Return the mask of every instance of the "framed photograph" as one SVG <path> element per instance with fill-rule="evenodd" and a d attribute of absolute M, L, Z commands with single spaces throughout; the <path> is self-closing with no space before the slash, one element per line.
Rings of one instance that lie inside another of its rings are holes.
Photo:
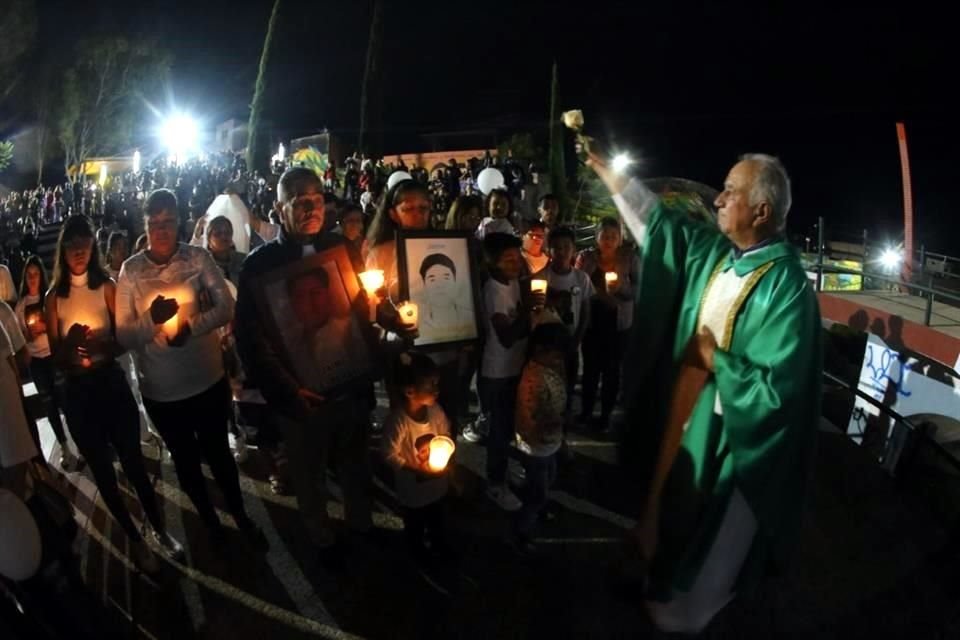
<path fill-rule="evenodd" d="M 345 247 L 338 246 L 271 271 L 256 280 L 254 286 L 261 317 L 268 332 L 279 337 L 282 348 L 280 355 L 294 373 L 301 385 L 323 396 L 369 373 L 372 367 L 371 353 L 359 320 L 354 313 L 351 303 L 359 293 L 359 284 Z"/>
<path fill-rule="evenodd" d="M 439 349 L 476 341 L 480 337 L 479 290 L 476 266 L 479 256 L 475 255 L 469 232 L 449 231 L 406 231 L 398 233 L 397 248 L 401 299 L 416 303 L 419 334 L 414 346 L 430 349 Z"/>

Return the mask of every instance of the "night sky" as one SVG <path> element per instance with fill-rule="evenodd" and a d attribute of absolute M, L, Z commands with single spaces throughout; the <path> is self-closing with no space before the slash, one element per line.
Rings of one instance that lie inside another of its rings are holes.
<path fill-rule="evenodd" d="M 589 133 L 611 140 L 643 158 L 641 174 L 683 176 L 718 186 L 738 153 L 762 151 L 780 155 L 795 181 L 791 230 L 803 233 L 823 214 L 832 230 L 858 234 L 865 225 L 880 238 L 902 235 L 902 201 L 895 121 L 906 121 L 913 167 L 917 236 L 932 249 L 960 254 L 960 237 L 953 225 L 954 154 L 960 137 L 955 117 L 958 38 L 954 22 L 915 2 L 851 10 L 805 2 L 778 9 L 772 1 L 749 6 L 723 2 L 584 2 L 581 8 L 560 8 L 559 3 L 486 1 L 476 2 L 387 2 L 384 41 L 384 123 L 388 151 L 417 150 L 419 133 L 489 127 L 532 132 L 546 139 L 551 62 L 560 63 L 562 107 L 584 109 Z M 40 0 L 42 39 L 66 53 L 77 36 L 103 33 L 158 36 L 175 56 L 170 92 L 176 103 L 214 123 L 234 115 L 245 118 L 272 1 L 250 2 L 191 1 L 82 3 Z M 278 33 L 268 116 L 282 134 L 306 134 L 326 126 L 353 140 L 360 116 L 358 104 L 372 4 L 361 0 L 345 2 L 286 0 Z"/>

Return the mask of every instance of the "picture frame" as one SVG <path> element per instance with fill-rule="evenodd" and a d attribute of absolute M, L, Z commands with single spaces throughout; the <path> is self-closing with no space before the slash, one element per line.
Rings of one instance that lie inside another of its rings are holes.
<path fill-rule="evenodd" d="M 352 304 L 359 292 L 360 286 L 345 246 L 340 245 L 270 271 L 256 279 L 253 283 L 260 318 L 269 333 L 281 337 L 277 346 L 280 357 L 302 386 L 320 395 L 328 396 L 371 373 L 374 365 L 372 351 L 364 335 L 363 320 L 354 313 Z"/>
<path fill-rule="evenodd" d="M 476 343 L 481 336 L 480 293 L 477 266 L 479 257 L 470 233 L 465 231 L 424 230 L 420 231 L 399 231 L 397 238 L 398 275 L 401 299 L 418 305 L 418 334 L 413 346 L 426 351 L 437 350 Z"/>

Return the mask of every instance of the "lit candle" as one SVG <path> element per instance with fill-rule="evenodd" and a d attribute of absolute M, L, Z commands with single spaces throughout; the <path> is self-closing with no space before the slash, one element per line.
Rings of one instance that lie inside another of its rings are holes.
<path fill-rule="evenodd" d="M 410 329 L 416 329 L 418 325 L 418 307 L 416 303 L 410 302 L 409 301 L 401 304 L 397 307 L 402 323 L 409 326 Z"/>
<path fill-rule="evenodd" d="M 435 472 L 440 472 L 445 469 L 455 449 L 455 443 L 449 437 L 443 436 L 437 436 L 430 440 L 429 447 L 429 455 L 428 464 L 431 470 Z"/>
<path fill-rule="evenodd" d="M 36 315 L 31 314 L 27 321 L 27 325 L 31 326 L 35 325 L 37 323 L 38 319 Z"/>
<path fill-rule="evenodd" d="M 373 296 L 384 286 L 384 270 L 368 270 L 359 274 L 359 277 L 364 288 L 368 295 Z"/>
<path fill-rule="evenodd" d="M 175 313 L 173 316 L 162 324 L 162 330 L 168 339 L 174 339 L 179 332 L 180 327 L 179 324 L 179 314 Z"/>
<path fill-rule="evenodd" d="M 548 285 L 547 280 L 541 279 L 532 279 L 531 282 L 531 293 L 539 293 L 546 294 Z"/>
<path fill-rule="evenodd" d="M 606 272 L 605 275 L 606 288 L 608 293 L 612 287 L 615 287 L 618 281 L 618 274 L 615 272 Z"/>
<path fill-rule="evenodd" d="M 369 270 L 359 274 L 362 285 L 368 296 L 370 318 L 370 322 L 376 322 L 377 318 L 377 307 L 380 301 L 377 293 L 384 285 L 384 270 Z"/>

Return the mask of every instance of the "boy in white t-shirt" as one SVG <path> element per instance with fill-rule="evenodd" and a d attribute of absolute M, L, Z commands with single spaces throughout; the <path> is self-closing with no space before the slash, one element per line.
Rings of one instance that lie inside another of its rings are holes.
<path fill-rule="evenodd" d="M 517 389 L 526 354 L 526 338 L 530 330 L 530 308 L 543 306 L 543 296 L 522 292 L 518 281 L 524 261 L 522 256 L 520 239 L 512 235 L 492 232 L 483 239 L 490 277 L 484 286 L 484 308 L 487 337 L 481 361 L 479 387 L 484 397 L 483 406 L 489 412 L 490 432 L 487 441 L 487 464 L 488 496 L 505 511 L 517 511 L 521 506 L 521 502 L 506 484 L 506 474 L 510 444 L 514 438 L 514 415 Z"/>
<path fill-rule="evenodd" d="M 572 266 L 576 251 L 575 234 L 570 227 L 557 227 L 549 232 L 548 240 L 551 253 L 550 263 L 545 273 L 548 284 L 548 306 L 553 306 L 570 331 L 572 338 L 566 361 L 567 393 L 566 418 L 565 422 L 568 426 L 572 421 L 572 398 L 579 370 L 579 351 L 583 336 L 590 321 L 590 301 L 596 291 L 588 274 Z"/>

